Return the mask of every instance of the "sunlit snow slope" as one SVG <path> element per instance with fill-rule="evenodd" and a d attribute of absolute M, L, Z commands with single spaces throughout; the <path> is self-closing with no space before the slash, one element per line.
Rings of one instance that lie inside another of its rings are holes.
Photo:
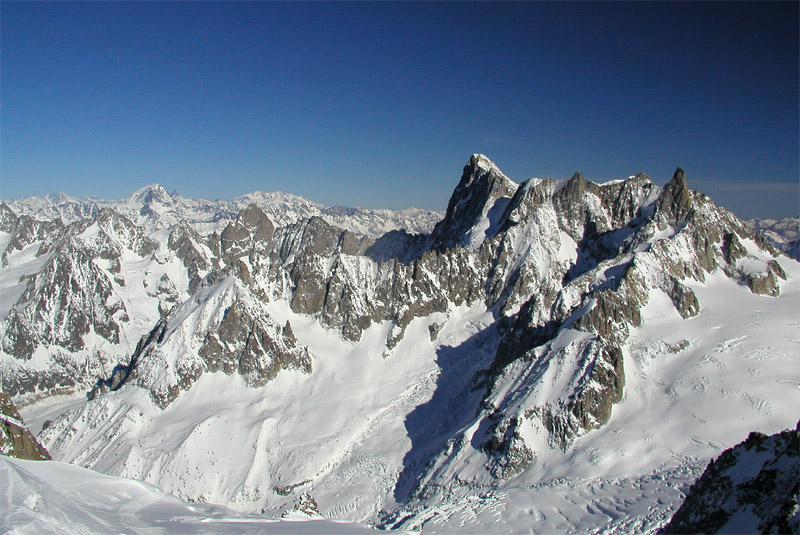
<path fill-rule="evenodd" d="M 782 264 L 790 276 L 779 298 L 759 296 L 719 274 L 692 286 L 704 306 L 698 316 L 685 321 L 657 294 L 643 311 L 643 327 L 634 330 L 626 349 L 626 392 L 607 425 L 580 438 L 564 452 L 541 443 L 533 467 L 509 481 L 493 482 L 482 468 L 488 460 L 485 452 L 472 446 L 480 432 L 474 415 L 480 400 L 463 379 L 486 364 L 496 336 L 480 308 L 453 310 L 436 344 L 430 341 L 428 328 L 439 316 L 415 320 L 401 344 L 386 358 L 382 354 L 387 326 L 372 326 L 357 345 L 347 344 L 309 318 L 298 316 L 278 304 L 270 305 L 274 317 L 291 319 L 297 338 L 316 355 L 314 374 L 284 373 L 266 387 L 249 390 L 239 376 L 206 375 L 162 413 L 142 390 L 128 389 L 89 403 L 43 435 L 46 444 L 58 457 L 111 474 L 141 478 L 184 498 L 225 503 L 249 513 L 265 509 L 275 516 L 290 507 L 298 491 L 313 494 L 324 516 L 376 523 L 375 511 L 401 509 L 383 522 L 390 526 L 434 532 L 445 528 L 481 533 L 487 523 L 503 522 L 510 531 L 583 531 L 608 529 L 630 533 L 645 532 L 663 525 L 708 460 L 755 429 L 769 434 L 790 426 L 800 402 L 796 361 L 800 268 L 788 260 Z M 449 489 L 402 505 L 396 483 L 411 464 L 427 459 L 441 447 L 446 451 L 435 457 L 437 466 L 425 483 Z M 528 441 L 535 445 L 539 441 L 533 429 Z M 116 438 L 111 444 L 103 439 L 105 432 Z M 66 424 L 73 430 L 59 437 Z"/>
<path fill-rule="evenodd" d="M 76 535 L 110 533 L 146 534 L 150 533 L 227 535 L 244 534 L 347 534 L 374 533 L 374 531 L 349 524 L 307 519 L 303 521 L 279 520 L 243 515 L 227 508 L 209 504 L 188 504 L 145 483 L 108 476 L 68 464 L 51 461 L 26 461 L 0 456 L 0 485 L 3 489 L 0 532 L 18 535 L 61 535 L 67 533 Z"/>

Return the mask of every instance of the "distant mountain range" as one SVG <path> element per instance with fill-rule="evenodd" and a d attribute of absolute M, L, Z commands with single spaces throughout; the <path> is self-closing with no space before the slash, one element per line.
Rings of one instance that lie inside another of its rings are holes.
<path fill-rule="evenodd" d="M 755 219 L 748 221 L 748 225 L 755 231 L 759 233 L 775 246 L 791 257 L 800 260 L 800 217 L 796 218 L 784 218 L 779 220 L 771 219 Z"/>
<path fill-rule="evenodd" d="M 91 197 L 79 199 L 63 193 L 29 197 L 6 202 L 17 215 L 27 215 L 39 220 L 50 221 L 58 219 L 67 224 L 86 218 L 93 218 L 103 208 L 113 209 L 147 231 L 169 228 L 183 221 L 202 234 L 223 230 L 227 224 L 234 220 L 239 212 L 253 203 L 266 212 L 275 226 L 281 226 L 314 216 L 319 216 L 331 224 L 356 233 L 377 237 L 391 230 L 403 229 L 410 233 L 428 232 L 441 217 L 441 213 L 414 208 L 395 210 L 337 207 L 327 207 L 299 196 L 278 192 L 255 192 L 238 197 L 232 201 L 183 198 L 178 192 L 170 193 L 160 185 L 154 184 L 137 190 L 126 199 L 109 201 Z"/>

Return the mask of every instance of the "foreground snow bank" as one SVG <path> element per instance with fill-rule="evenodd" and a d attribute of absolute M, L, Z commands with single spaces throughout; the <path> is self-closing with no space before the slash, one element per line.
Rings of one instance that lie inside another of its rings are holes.
<path fill-rule="evenodd" d="M 371 533 L 375 531 L 357 525 L 321 520 L 296 521 L 271 519 L 243 515 L 221 506 L 206 504 L 189 504 L 161 491 L 147 483 L 104 475 L 76 466 L 58 462 L 21 460 L 0 456 L 0 511 L 0 532 L 15 534 L 93 534 L 97 533 L 240 534 L 310 534 L 314 533 L 347 534 Z"/>

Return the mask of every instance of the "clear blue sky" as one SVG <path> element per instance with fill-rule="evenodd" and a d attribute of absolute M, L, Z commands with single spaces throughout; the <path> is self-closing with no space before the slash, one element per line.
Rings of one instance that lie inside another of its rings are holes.
<path fill-rule="evenodd" d="M 155 2 L 1 2 L 0 7 L 2 38 L 0 198 L 59 192 L 119 199 L 145 184 L 157 182 L 188 197 L 229 198 L 255 190 L 283 190 L 323 203 L 398 208 L 413 206 L 443 210 L 470 154 L 484 152 L 517 182 L 533 176 L 563 179 L 578 171 L 597 182 L 645 171 L 658 183 L 667 182 L 676 166 L 685 167 L 690 184 L 744 217 L 798 216 L 798 3 L 379 3 Z"/>

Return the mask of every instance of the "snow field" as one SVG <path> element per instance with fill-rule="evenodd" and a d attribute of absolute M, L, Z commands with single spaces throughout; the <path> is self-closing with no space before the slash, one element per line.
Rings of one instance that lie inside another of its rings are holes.
<path fill-rule="evenodd" d="M 146 483 L 104 475 L 72 465 L 53 461 L 26 461 L 0 456 L 0 484 L 6 491 L 2 505 L 4 514 L 0 516 L 0 532 L 16 535 L 59 535 L 66 533 L 77 535 L 95 535 L 99 533 L 151 534 L 155 533 L 227 535 L 249 534 L 258 535 L 281 534 L 348 534 L 375 533 L 357 525 L 321 520 L 292 521 L 245 515 L 221 506 L 209 504 L 189 504 Z"/>

